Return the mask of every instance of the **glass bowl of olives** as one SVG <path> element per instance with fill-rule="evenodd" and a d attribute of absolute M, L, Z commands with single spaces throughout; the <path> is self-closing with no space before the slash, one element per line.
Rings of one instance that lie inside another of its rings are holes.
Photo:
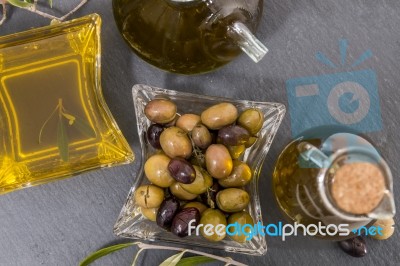
<path fill-rule="evenodd" d="M 220 249 L 231 252 L 258 255 L 264 254 L 267 249 L 265 237 L 256 233 L 251 237 L 252 229 L 246 227 L 242 234 L 225 229 L 232 224 L 242 225 L 247 224 L 254 225 L 263 224 L 258 189 L 258 180 L 263 162 L 285 113 L 284 105 L 277 103 L 247 101 L 199 95 L 157 88 L 145 85 L 134 85 L 133 96 L 138 130 L 142 151 L 142 163 L 126 201 L 114 227 L 115 234 L 119 236 L 143 240 L 168 242 L 188 246 L 199 246 Z M 205 225 L 212 225 L 210 230 L 205 230 Z M 193 230 L 199 224 L 199 230 Z"/>

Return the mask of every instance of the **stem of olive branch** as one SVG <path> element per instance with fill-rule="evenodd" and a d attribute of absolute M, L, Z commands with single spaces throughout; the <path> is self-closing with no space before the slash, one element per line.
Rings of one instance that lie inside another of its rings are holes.
<path fill-rule="evenodd" d="M 182 248 L 168 247 L 156 245 L 151 245 L 143 243 L 138 243 L 137 246 L 141 249 L 145 250 L 146 249 L 155 249 L 164 250 L 183 251 L 187 251 L 187 252 L 199 255 L 204 256 L 221 261 L 227 263 L 224 265 L 248 266 L 247 265 L 236 261 L 230 258 L 226 258 L 206 253 L 198 251 L 187 249 Z"/>
<path fill-rule="evenodd" d="M 75 12 L 79 9 L 85 4 L 89 1 L 87 0 L 82 0 L 76 7 L 66 14 L 59 19 L 62 21 L 66 19 L 66 18 Z"/>
<path fill-rule="evenodd" d="M 85 4 L 89 1 L 87 0 L 82 0 L 78 5 L 66 14 L 61 17 L 57 17 L 53 15 L 43 12 L 37 9 L 37 1 L 35 1 L 35 3 L 32 7 L 24 8 L 29 11 L 37 14 L 42 16 L 46 18 L 53 19 L 60 21 L 64 21 L 67 17 L 71 15 L 79 9 Z M 1 26 L 1 22 L 0 24 Z"/>
<path fill-rule="evenodd" d="M 132 264 L 132 266 L 135 266 L 138 258 L 139 258 L 140 253 L 145 249 L 139 249 L 139 250 L 136 254 L 134 260 Z"/>

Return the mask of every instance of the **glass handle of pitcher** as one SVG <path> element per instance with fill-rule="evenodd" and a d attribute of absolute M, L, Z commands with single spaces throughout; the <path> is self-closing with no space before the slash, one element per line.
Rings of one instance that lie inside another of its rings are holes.
<path fill-rule="evenodd" d="M 325 168 L 329 166 L 329 157 L 327 156 L 321 151 L 317 148 L 311 144 L 303 141 L 297 145 L 297 149 L 299 150 L 301 158 L 304 160 L 308 162 L 312 162 L 313 163 L 320 168 Z"/>
<path fill-rule="evenodd" d="M 249 29 L 248 27 L 241 22 L 237 21 L 228 26 L 228 36 L 236 42 L 236 43 L 241 49 L 244 52 L 255 62 L 257 63 L 265 56 L 269 49 L 257 39 Z"/>

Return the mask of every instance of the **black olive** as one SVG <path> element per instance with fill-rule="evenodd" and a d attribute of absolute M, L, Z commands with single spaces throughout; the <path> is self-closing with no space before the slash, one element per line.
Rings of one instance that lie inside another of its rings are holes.
<path fill-rule="evenodd" d="M 367 254 L 367 250 L 366 243 L 363 237 L 359 236 L 357 237 L 338 242 L 339 245 L 342 250 L 348 254 L 354 257 L 362 257 L 366 255 Z"/>
<path fill-rule="evenodd" d="M 218 131 L 218 140 L 223 144 L 229 146 L 237 146 L 245 144 L 248 140 L 249 140 L 250 136 L 249 132 L 244 128 L 240 126 L 236 125 L 232 125 L 223 128 Z"/>
<path fill-rule="evenodd" d="M 200 220 L 200 213 L 198 209 L 193 207 L 187 207 L 189 208 L 185 208 L 175 215 L 175 216 L 172 223 L 171 232 L 176 235 L 180 237 L 184 237 L 188 236 L 189 232 L 189 223 L 193 220 L 195 221 L 190 224 L 193 226 L 197 226 Z M 192 232 L 195 229 L 193 228 Z"/>
<path fill-rule="evenodd" d="M 160 140 L 160 136 L 164 129 L 164 127 L 158 124 L 153 124 L 148 128 L 147 133 L 147 138 L 150 145 L 157 149 L 161 149 Z"/>
<path fill-rule="evenodd" d="M 171 176 L 177 181 L 184 184 L 189 184 L 193 183 L 196 177 L 196 173 L 194 167 L 189 162 L 182 158 L 177 157 L 172 159 L 171 159 L 168 165 L 168 169 L 170 173 Z"/>
<path fill-rule="evenodd" d="M 178 211 L 179 209 L 180 204 L 178 200 L 175 197 L 165 198 L 164 200 L 161 204 L 158 211 L 157 215 L 156 220 L 157 225 L 163 228 L 168 230 L 171 226 L 174 217 Z"/>

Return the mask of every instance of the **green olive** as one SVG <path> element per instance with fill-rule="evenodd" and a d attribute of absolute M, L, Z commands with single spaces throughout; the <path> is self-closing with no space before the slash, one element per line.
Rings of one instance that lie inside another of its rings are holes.
<path fill-rule="evenodd" d="M 250 198 L 248 193 L 242 189 L 234 188 L 226 188 L 228 189 L 221 190 L 217 195 L 216 202 L 217 200 L 217 205 L 219 209 L 225 212 L 236 212 L 241 211 L 245 208 L 246 208 L 249 203 Z"/>
<path fill-rule="evenodd" d="M 183 208 L 183 209 L 186 208 L 193 207 L 198 209 L 201 215 L 206 209 L 207 211 L 208 207 L 202 203 L 201 202 L 193 201 L 195 202 L 190 202 L 184 205 Z"/>
<path fill-rule="evenodd" d="M 213 177 L 217 179 L 224 178 L 229 176 L 232 170 L 233 166 L 232 159 L 227 148 L 221 144 L 213 144 L 208 147 L 206 151 L 205 158 L 207 170 Z"/>
<path fill-rule="evenodd" d="M 154 185 L 144 185 L 139 187 L 138 187 L 135 192 L 135 203 L 141 207 L 148 208 L 155 208 L 159 207 L 164 199 L 164 190 Z"/>
<path fill-rule="evenodd" d="M 245 145 L 239 145 L 237 146 L 229 146 L 227 147 L 232 158 L 233 159 L 238 159 L 244 152 L 246 148 Z"/>
<path fill-rule="evenodd" d="M 264 121 L 264 117 L 262 113 L 259 109 L 253 108 L 249 109 L 248 109 L 241 113 L 237 121 L 238 124 L 248 130 L 250 134 L 254 135 L 255 134 L 260 130 L 263 125 Z"/>
<path fill-rule="evenodd" d="M 257 140 L 258 138 L 254 136 L 250 136 L 249 140 L 245 143 L 245 147 L 248 148 L 252 146 Z"/>
<path fill-rule="evenodd" d="M 382 228 L 381 231 L 382 235 L 381 235 L 377 233 L 374 235 L 371 234 L 371 237 L 378 240 L 385 240 L 389 238 L 393 235 L 395 222 L 393 218 L 388 218 L 390 219 L 381 219 L 376 221 L 373 225 L 374 226 L 377 228 Z"/>
<path fill-rule="evenodd" d="M 224 239 L 226 235 L 226 228 L 227 222 L 225 216 L 220 210 L 210 208 L 203 212 L 199 224 L 203 225 L 200 230 L 201 233 L 203 237 L 210 241 L 216 242 Z"/>
<path fill-rule="evenodd" d="M 201 120 L 203 124 L 207 126 L 208 128 L 213 130 L 217 130 L 223 127 L 231 124 L 235 122 L 238 116 L 238 112 L 236 107 L 233 104 L 229 103 L 221 103 L 212 106 L 202 112 L 201 116 Z"/>
<path fill-rule="evenodd" d="M 176 126 L 186 131 L 187 132 L 191 132 L 196 125 L 201 122 L 201 119 L 199 115 L 193 114 L 185 114 L 181 116 L 180 116 L 176 123 Z"/>
<path fill-rule="evenodd" d="M 176 114 L 175 118 L 171 121 L 165 124 L 163 124 L 164 128 L 168 128 L 176 125 L 177 122 L 180 117 L 180 115 L 178 114 Z"/>
<path fill-rule="evenodd" d="M 233 160 L 233 169 L 231 173 L 228 177 L 221 179 L 217 180 L 221 186 L 229 188 L 230 187 L 242 187 L 249 183 L 252 177 L 252 172 L 250 168 L 246 163 L 237 160 Z"/>
<path fill-rule="evenodd" d="M 189 158 L 192 152 L 192 145 L 187 133 L 183 130 L 177 127 L 173 126 L 164 130 L 161 134 L 160 139 L 160 144 L 163 150 L 169 157 L 174 158 L 176 157 Z"/>
<path fill-rule="evenodd" d="M 174 182 L 175 181 L 168 170 L 168 165 L 171 159 L 167 156 L 163 154 L 156 154 L 150 157 L 149 157 L 144 166 L 144 169 L 146 177 L 148 178 L 150 182 L 160 187 L 166 188 L 167 187 L 171 186 Z"/>
<path fill-rule="evenodd" d="M 248 224 L 252 226 L 254 225 L 254 222 L 251 216 L 247 212 L 243 211 L 242 212 L 238 212 L 233 214 L 229 216 L 228 221 L 228 225 L 238 223 L 244 232 L 237 232 L 236 234 L 229 236 L 235 241 L 241 243 L 251 240 L 252 235 L 251 234 L 256 232 L 252 232 L 252 229 L 248 227 L 242 227 L 247 224 Z M 234 227 L 229 227 L 228 229 L 231 234 L 234 233 Z"/>
<path fill-rule="evenodd" d="M 175 118 L 177 110 L 176 104 L 171 101 L 166 99 L 155 99 L 151 101 L 145 106 L 144 112 L 147 118 L 151 121 L 155 123 L 161 124 L 165 124 L 172 121 Z"/>
<path fill-rule="evenodd" d="M 143 215 L 143 216 L 152 221 L 156 221 L 157 211 L 158 213 L 158 208 L 147 208 L 141 207 L 141 212 Z"/>
<path fill-rule="evenodd" d="M 192 136 L 192 139 L 195 145 L 201 149 L 206 149 L 212 142 L 212 136 L 207 127 L 202 124 L 198 124 L 193 128 L 191 136 Z"/>
<path fill-rule="evenodd" d="M 211 176 L 203 169 L 195 165 L 192 167 L 194 167 L 196 172 L 196 176 L 195 180 L 191 184 L 187 184 L 179 183 L 182 188 L 188 192 L 194 194 L 199 195 L 207 191 L 207 189 L 213 185 L 213 181 Z"/>
<path fill-rule="evenodd" d="M 192 200 L 196 198 L 197 196 L 198 195 L 194 194 L 188 192 L 181 187 L 180 183 L 176 182 L 172 184 L 169 189 L 170 189 L 170 192 L 176 197 L 181 200 Z"/>

